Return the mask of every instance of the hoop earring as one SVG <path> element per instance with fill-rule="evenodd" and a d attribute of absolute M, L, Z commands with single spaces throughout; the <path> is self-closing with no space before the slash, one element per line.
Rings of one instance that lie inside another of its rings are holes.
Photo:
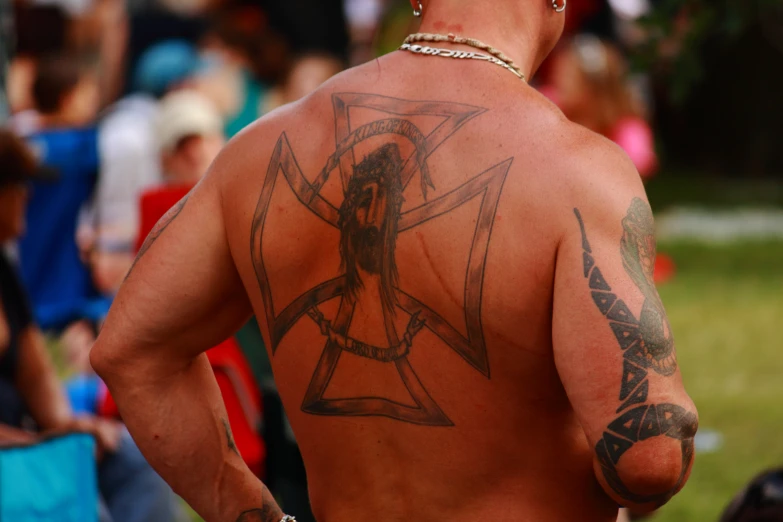
<path fill-rule="evenodd" d="M 567 0 L 563 0 L 563 5 L 558 7 L 557 0 L 552 0 L 552 6 L 554 10 L 558 13 L 561 13 L 566 10 Z"/>
<path fill-rule="evenodd" d="M 422 4 L 420 0 L 418 0 L 418 9 L 417 9 L 413 11 L 413 15 L 416 17 L 421 17 L 423 12 L 423 8 Z M 554 1 L 556 0 L 552 0 Z"/>

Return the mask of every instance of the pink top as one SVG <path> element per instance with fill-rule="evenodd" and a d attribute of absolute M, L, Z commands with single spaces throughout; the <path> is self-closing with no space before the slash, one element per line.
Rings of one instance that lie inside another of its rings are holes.
<path fill-rule="evenodd" d="M 622 148 L 624 149 L 631 159 L 643 178 L 647 178 L 653 175 L 658 166 L 658 162 L 654 147 L 654 140 L 652 131 L 646 122 L 639 118 L 630 117 L 620 120 L 609 137 Z"/>

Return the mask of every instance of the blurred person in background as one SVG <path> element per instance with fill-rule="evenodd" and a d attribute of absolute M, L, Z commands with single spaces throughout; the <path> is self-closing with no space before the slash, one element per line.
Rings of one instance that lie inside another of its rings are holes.
<path fill-rule="evenodd" d="M 783 469 L 775 469 L 760 474 L 753 479 L 731 502 L 722 515 L 719 522 L 780 522 L 783 518 Z"/>
<path fill-rule="evenodd" d="M 129 35 L 129 24 L 126 7 L 126 0 L 34 0 L 48 3 L 53 2 L 62 4 L 70 15 L 69 48 L 76 52 L 94 54 L 98 62 L 100 106 L 105 107 L 115 100 L 121 93 L 125 82 L 125 58 Z"/>
<path fill-rule="evenodd" d="M 311 53 L 300 56 L 294 60 L 283 83 L 273 88 L 268 95 L 265 105 L 265 112 L 269 112 L 280 106 L 296 101 L 306 96 L 314 91 L 333 76 L 339 73 L 344 69 L 344 65 L 337 57 L 324 53 Z"/>
<path fill-rule="evenodd" d="M 195 46 L 185 40 L 165 40 L 147 49 L 136 63 L 131 75 L 133 91 L 109 107 L 99 125 L 99 147 L 100 173 L 93 206 L 94 224 L 81 246 L 89 258 L 94 281 L 101 292 L 108 295 L 115 293 L 133 262 L 139 227 L 139 199 L 144 190 L 159 184 L 162 180 L 159 150 L 155 128 L 159 110 L 159 100 L 168 93 L 180 88 L 198 71 L 206 66 Z"/>
<path fill-rule="evenodd" d="M 607 0 L 612 10 L 618 40 L 627 48 L 632 47 L 643 42 L 646 37 L 646 30 L 638 23 L 641 18 L 649 13 L 656 0 Z"/>
<path fill-rule="evenodd" d="M 32 93 L 34 108 L 38 113 L 40 129 L 45 130 L 80 129 L 93 125 L 99 109 L 100 98 L 96 71 L 85 58 L 69 52 L 62 52 L 46 56 L 38 66 L 35 80 L 32 87 Z"/>
<path fill-rule="evenodd" d="M 108 522 L 126 522 L 173 521 L 179 512 L 176 500 L 170 489 L 148 465 L 121 424 L 86 414 L 75 415 L 61 386 L 41 333 L 33 317 L 22 282 L 5 250 L 0 247 L 0 444 L 35 444 L 54 434 L 73 431 L 89 433 L 95 436 L 100 452 L 98 474 L 101 494 L 108 510 L 102 520 Z M 25 209 L 29 194 L 28 184 L 38 178 L 50 179 L 51 173 L 41 168 L 23 141 L 6 130 L 0 130 L 0 245 L 6 245 L 22 235 L 26 228 Z"/>
<path fill-rule="evenodd" d="M 96 64 L 95 71 L 98 84 L 98 105 L 102 107 L 110 103 L 120 92 L 124 78 L 124 56 L 127 43 L 127 20 L 123 0 L 53 0 L 49 1 L 27 0 L 13 3 L 17 40 L 9 73 L 9 96 L 12 112 L 16 115 L 14 125 L 22 125 L 21 132 L 28 132 L 25 119 L 30 116 L 24 112 L 34 108 L 31 92 L 38 61 L 55 53 L 74 53 L 84 56 L 93 56 Z"/>
<path fill-rule="evenodd" d="M 156 127 L 156 135 L 161 153 L 161 162 L 164 182 L 169 186 L 193 187 L 207 171 L 210 165 L 225 143 L 225 139 L 219 113 L 209 99 L 195 91 L 184 90 L 170 94 L 162 100 Z"/>
<path fill-rule="evenodd" d="M 39 60 L 32 90 L 38 129 L 25 137 L 41 162 L 59 172 L 60 178 L 53 184 L 34 184 L 27 215 L 28 231 L 19 241 L 22 277 L 31 296 L 38 321 L 45 328 L 58 327 L 83 314 L 86 307 L 103 306 L 91 278 L 77 245 L 77 228 L 92 196 L 98 172 L 98 146 L 95 119 L 99 107 L 98 82 L 94 69 L 81 58 L 70 53 L 59 53 Z"/>
<path fill-rule="evenodd" d="M 276 0 L 259 0 L 260 5 L 268 17 L 270 27 L 288 40 L 292 52 L 299 55 L 312 52 L 324 52 L 337 57 L 342 61 L 348 61 L 349 37 L 345 9 L 344 0 L 290 0 L 283 2 Z"/>
<path fill-rule="evenodd" d="M 14 13 L 12 3 L 3 1 L 0 5 L 0 123 L 5 125 L 11 113 L 8 95 L 8 75 L 10 63 L 15 51 L 15 45 L 16 41 Z"/>
<path fill-rule="evenodd" d="M 97 329 L 96 324 L 88 319 L 81 319 L 73 322 L 64 330 L 59 339 L 60 345 L 63 352 L 67 378 L 65 382 L 65 388 L 73 411 L 78 414 L 86 413 L 97 414 L 99 410 L 97 406 L 101 404 L 101 395 L 105 394 L 100 380 L 94 372 L 89 363 L 89 352 L 97 336 Z"/>
<path fill-rule="evenodd" d="M 610 0 L 569 0 L 563 37 L 566 40 L 581 33 L 587 33 L 594 34 L 605 40 L 614 41 L 616 33 L 613 13 Z"/>
<path fill-rule="evenodd" d="M 288 50 L 277 33 L 269 27 L 266 15 L 256 6 L 240 4 L 226 7 L 216 16 L 216 21 L 205 37 L 200 48 L 203 59 L 209 64 L 200 74 L 194 75 L 190 85 L 208 96 L 220 111 L 225 123 L 225 133 L 229 138 L 263 115 L 270 82 L 276 81 L 288 55 Z"/>
<path fill-rule="evenodd" d="M 552 57 L 551 84 L 542 89 L 561 109 L 570 120 L 612 140 L 625 150 L 642 176 L 647 177 L 653 175 L 658 166 L 653 133 L 645 118 L 645 113 L 640 99 L 632 89 L 629 82 L 627 66 L 623 57 L 616 47 L 590 34 L 582 34 L 561 46 Z"/>
<path fill-rule="evenodd" d="M 356 65 L 367 62 L 375 57 L 373 46 L 379 25 L 389 2 L 385 0 L 344 0 L 344 9 L 350 36 L 350 65 Z"/>
<path fill-rule="evenodd" d="M 150 49 L 160 43 L 172 40 L 183 41 L 193 46 L 197 46 L 210 26 L 211 10 L 215 2 L 199 0 L 127 0 L 130 17 L 130 30 L 128 48 L 126 57 L 128 70 L 134 70 L 142 56 Z M 126 94 L 136 88 L 133 78 L 129 76 L 126 83 Z"/>
<path fill-rule="evenodd" d="M 9 125 L 19 134 L 26 135 L 38 129 L 39 125 L 33 94 L 33 84 L 35 80 L 38 61 L 44 57 L 61 51 L 66 47 L 68 27 L 68 20 L 64 11 L 58 6 L 43 6 L 17 2 L 12 5 L 14 20 L 13 38 L 3 42 L 10 47 L 10 60 L 6 85 L 9 107 L 12 117 Z"/>
<path fill-rule="evenodd" d="M 140 250 L 144 241 L 158 220 L 193 188 L 207 171 L 210 165 L 225 143 L 222 120 L 219 113 L 212 102 L 198 91 L 185 89 L 169 94 L 161 101 L 155 124 L 155 136 L 162 168 L 162 184 L 151 187 L 142 193 L 139 201 L 140 211 L 140 227 L 137 236 L 136 252 Z"/>

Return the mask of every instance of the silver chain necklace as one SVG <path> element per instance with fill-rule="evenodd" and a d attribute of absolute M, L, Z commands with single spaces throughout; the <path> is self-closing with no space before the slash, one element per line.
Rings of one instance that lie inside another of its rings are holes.
<path fill-rule="evenodd" d="M 458 59 L 472 59 L 490 62 L 506 69 L 523 81 L 527 81 L 521 69 L 512 62 L 501 59 L 497 55 L 507 58 L 499 51 L 474 39 L 456 37 L 450 33 L 448 36 L 422 33 L 418 33 L 408 37 L 399 49 L 417 54 Z M 433 47 L 412 43 L 416 41 L 440 41 L 472 46 L 481 50 L 485 50 L 493 54 L 484 54 L 473 51 L 465 51 Z"/>

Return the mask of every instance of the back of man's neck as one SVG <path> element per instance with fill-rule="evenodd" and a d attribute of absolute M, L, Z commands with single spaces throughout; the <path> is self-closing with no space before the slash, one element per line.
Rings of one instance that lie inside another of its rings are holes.
<path fill-rule="evenodd" d="M 541 31 L 540 22 L 533 16 L 526 18 L 510 9 L 507 13 L 502 7 L 480 2 L 465 2 L 459 9 L 438 4 L 432 5 L 429 11 L 425 12 L 419 32 L 445 34 L 451 33 L 460 36 L 476 39 L 499 50 L 512 59 L 515 64 L 519 66 L 528 79 L 539 65 L 541 51 L 538 36 Z M 519 7 L 515 11 L 522 11 Z"/>

